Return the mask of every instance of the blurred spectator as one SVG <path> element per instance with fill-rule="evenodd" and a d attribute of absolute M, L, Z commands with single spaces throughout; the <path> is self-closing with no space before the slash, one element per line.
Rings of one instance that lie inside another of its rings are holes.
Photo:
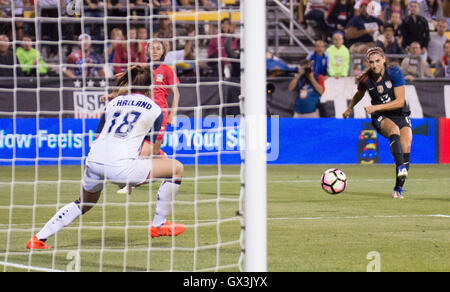
<path fill-rule="evenodd" d="M 84 17 L 96 17 L 100 19 L 104 17 L 104 2 L 100 0 L 84 0 Z M 103 40 L 104 36 L 103 25 L 103 19 L 97 22 L 92 22 L 92 20 L 85 20 L 85 27 L 86 33 L 92 36 L 97 40 Z"/>
<path fill-rule="evenodd" d="M 107 0 L 108 17 L 109 16 L 113 16 L 120 17 L 127 16 L 127 0 Z"/>
<path fill-rule="evenodd" d="M 92 49 L 91 42 L 91 37 L 86 34 L 82 34 L 77 38 L 80 42 L 80 49 L 74 51 L 68 56 L 67 60 L 67 64 L 69 64 L 64 71 L 65 76 L 73 78 L 80 77 L 105 77 L 102 60 L 98 54 Z"/>
<path fill-rule="evenodd" d="M 106 0 L 107 11 L 107 15 L 105 16 L 112 17 L 126 17 L 127 15 L 127 4 L 128 0 Z M 110 18 L 107 26 L 107 30 L 110 31 L 114 28 L 112 27 L 118 27 L 124 31 L 126 31 L 127 27 L 126 23 L 119 21 L 114 20 L 116 19 Z"/>
<path fill-rule="evenodd" d="M 137 41 L 139 48 L 139 50 L 144 50 L 145 53 L 147 49 L 147 45 L 148 37 L 147 28 L 143 26 L 139 26 L 141 27 L 136 28 Z"/>
<path fill-rule="evenodd" d="M 289 83 L 288 90 L 297 92 L 297 98 L 295 104 L 294 113 L 293 118 L 318 118 L 320 115 L 318 106 L 320 101 L 321 96 L 325 90 L 325 79 L 323 75 L 317 75 L 312 71 L 313 61 L 307 60 L 302 60 L 297 74 Z"/>
<path fill-rule="evenodd" d="M 111 30 L 110 36 L 110 40 L 117 41 L 124 41 L 125 39 L 123 32 L 120 28 L 116 27 Z M 116 46 L 120 43 L 118 42 L 108 42 L 107 55 L 108 53 L 108 61 L 109 63 L 113 63 L 113 60 Z"/>
<path fill-rule="evenodd" d="M 389 3 L 384 6 L 383 10 L 383 14 L 385 22 L 389 22 L 391 19 L 393 13 L 398 13 L 400 21 L 408 15 L 408 11 L 405 0 L 389 0 Z"/>
<path fill-rule="evenodd" d="M 124 44 L 117 44 L 114 52 L 113 63 L 118 64 L 123 64 L 134 65 L 128 63 L 145 63 L 146 59 L 145 57 L 146 55 L 145 44 L 137 41 L 137 31 L 135 27 L 131 27 L 129 31 L 129 37 L 128 42 L 130 43 Z M 127 70 L 127 65 L 120 66 L 114 65 L 114 72 L 115 74 L 123 72 Z M 130 56 L 130 59 L 127 57 Z"/>
<path fill-rule="evenodd" d="M 157 38 L 172 38 L 173 36 L 173 26 L 171 21 L 169 17 L 165 17 L 163 18 L 159 18 L 157 26 L 156 32 L 154 32 L 154 37 Z"/>
<path fill-rule="evenodd" d="M 327 69 L 328 71 L 328 56 L 325 54 L 326 46 L 325 42 L 321 40 L 316 40 L 315 42 L 314 51 L 308 54 L 306 58 L 307 60 L 311 60 L 314 61 L 313 66 L 313 72 L 319 75 L 327 76 L 328 74 Z"/>
<path fill-rule="evenodd" d="M 392 24 L 394 28 L 394 36 L 402 38 L 401 33 L 400 26 L 401 28 L 402 19 L 400 13 L 396 12 L 393 12 L 388 22 Z M 401 38 L 400 41 L 402 40 Z"/>
<path fill-rule="evenodd" d="M 394 27 L 391 23 L 387 23 L 384 27 L 383 35 L 383 39 L 382 41 L 378 40 L 375 45 L 381 48 L 382 48 L 385 54 L 405 54 L 405 52 L 402 47 L 400 42 L 394 35 Z"/>
<path fill-rule="evenodd" d="M 424 12 L 425 8 L 424 9 L 425 3 L 424 5 L 425 0 L 406 0 L 406 2 L 409 9 L 409 4 L 412 2 L 416 2 L 418 4 L 419 8 L 419 12 L 418 14 L 422 16 L 424 16 Z"/>
<path fill-rule="evenodd" d="M 217 0 L 212 0 L 214 1 L 208 0 L 200 0 L 198 3 L 200 4 L 198 5 L 204 8 L 216 8 L 217 6 Z M 188 6 L 192 7 L 196 5 L 195 0 L 178 0 L 180 6 Z"/>
<path fill-rule="evenodd" d="M 354 12 L 355 16 L 359 15 L 360 13 L 360 9 L 361 3 L 366 2 L 367 2 L 368 7 L 367 8 L 367 12 L 369 16 L 372 16 L 378 18 L 382 21 L 384 22 L 384 17 L 382 7 L 379 1 L 375 0 L 356 0 L 354 7 Z"/>
<path fill-rule="evenodd" d="M 20 65 L 22 71 L 25 75 L 32 76 L 36 76 L 36 71 L 41 75 L 47 75 L 49 72 L 49 67 L 41 57 L 40 53 L 32 47 L 32 39 L 28 35 L 24 35 L 22 39 L 21 47 L 17 48 L 16 51 L 17 58 Z"/>
<path fill-rule="evenodd" d="M 39 15 L 37 16 L 41 17 L 41 33 L 40 40 L 52 41 L 56 43 L 47 46 L 48 50 L 47 51 L 48 58 L 56 58 L 58 53 L 58 46 L 57 42 L 59 39 L 59 25 L 57 25 L 57 18 L 61 15 L 62 17 L 65 13 L 66 4 L 64 0 L 35 0 L 36 9 Z M 51 22 L 44 19 L 46 18 L 56 18 Z M 62 30 L 64 26 L 61 26 L 61 30 Z M 61 34 L 64 36 L 64 33 Z"/>
<path fill-rule="evenodd" d="M 428 63 L 422 60 L 421 53 L 421 45 L 417 42 L 412 42 L 409 47 L 408 50 L 409 57 L 404 58 L 401 64 L 401 68 L 406 80 L 410 81 L 414 81 L 414 78 L 433 77 L 429 67 Z"/>
<path fill-rule="evenodd" d="M 227 58 L 228 56 L 225 48 L 225 44 L 228 38 L 231 38 L 231 50 L 239 50 L 239 45 L 237 39 L 232 37 L 222 35 L 220 39 L 217 37 L 210 39 L 207 50 L 208 58 Z M 218 61 L 212 61 L 208 62 L 208 65 L 212 71 L 212 76 L 219 76 L 219 62 L 223 63 L 222 64 L 222 73 L 226 73 L 226 77 L 229 77 L 226 70 L 229 70 L 231 76 L 231 65 L 230 61 Z M 228 18 L 224 18 L 221 22 L 221 32 L 224 34 L 229 34 L 234 32 L 234 28 Z"/>
<path fill-rule="evenodd" d="M 278 58 L 275 56 L 273 51 L 271 50 L 267 50 L 266 53 L 266 69 L 268 73 L 267 74 L 268 77 L 274 77 L 282 75 L 284 75 L 289 72 L 295 72 L 299 70 L 295 67 L 292 67 L 287 64 L 282 60 Z"/>
<path fill-rule="evenodd" d="M 300 0 L 295 1 L 298 3 L 297 8 L 297 22 L 301 24 L 305 23 L 304 22 L 305 2 L 306 1 Z"/>
<path fill-rule="evenodd" d="M 443 11 L 444 17 L 449 18 L 450 18 L 450 0 L 445 0 L 443 4 Z"/>
<path fill-rule="evenodd" d="M 337 30 L 344 32 L 348 22 L 354 15 L 353 0 L 336 0 L 336 2 L 331 5 L 329 11 L 328 10 L 327 22 L 329 29 L 332 35 Z"/>
<path fill-rule="evenodd" d="M 172 1 L 175 1 L 177 0 L 152 0 L 152 3 L 153 7 L 157 10 L 154 12 L 158 13 L 162 11 L 167 11 L 167 10 L 171 11 L 172 9 Z M 174 2 L 174 6 L 175 5 L 177 4 Z"/>
<path fill-rule="evenodd" d="M 176 71 L 178 76 L 178 72 L 184 75 L 188 72 L 192 72 L 194 68 L 194 62 L 191 61 L 194 59 L 193 44 L 193 38 L 186 41 L 184 49 L 178 50 L 171 50 L 172 42 L 170 41 L 165 41 L 164 46 L 167 53 L 165 57 L 164 62 L 173 69 L 177 69 Z M 195 30 L 191 30 L 188 34 L 189 37 L 195 37 Z"/>
<path fill-rule="evenodd" d="M 136 31 L 138 41 L 139 40 L 147 40 L 148 36 L 147 28 L 144 26 L 139 26 L 140 27 L 137 27 Z"/>
<path fill-rule="evenodd" d="M 441 60 L 444 54 L 443 49 L 444 45 L 448 39 L 448 38 L 445 34 L 448 28 L 448 24 L 446 19 L 442 18 L 436 23 L 437 32 L 435 33 L 430 34 L 430 41 L 428 45 L 428 57 L 432 64 Z"/>
<path fill-rule="evenodd" d="M 428 23 L 424 17 L 419 15 L 419 3 L 415 0 L 409 2 L 409 10 L 410 14 L 406 17 L 403 20 L 400 28 L 402 37 L 402 47 L 405 48 L 409 46 L 412 42 L 416 41 L 420 43 L 422 50 L 426 50 L 430 39 L 430 33 Z"/>
<path fill-rule="evenodd" d="M 2 18 L 12 18 L 12 14 L 16 17 L 23 17 L 24 6 L 26 3 L 29 7 L 28 0 L 0 0 L 1 15 Z M 15 19 L 15 27 L 16 39 L 22 39 L 24 32 L 24 23 Z M 4 23 L 0 23 L 1 28 L 0 32 L 9 35 L 12 39 L 11 31 L 12 33 L 12 23 L 2 22 Z M 14 2 L 14 13 L 12 11 L 12 2 Z M 2 6 L 7 6 L 5 7 L 1 7 Z"/>
<path fill-rule="evenodd" d="M 138 16 L 148 16 L 152 14 L 158 14 L 157 10 L 156 9 L 155 10 L 153 5 L 152 0 L 130 0 L 130 6 L 131 12 L 129 13 L 133 14 L 133 12 Z"/>
<path fill-rule="evenodd" d="M 440 1 L 438 0 L 426 0 L 422 3 L 424 4 L 424 13 L 423 15 L 428 22 L 430 31 L 434 31 L 436 30 L 436 26 L 439 19 L 443 18 L 443 14 L 442 5 L 440 5 Z"/>
<path fill-rule="evenodd" d="M 8 76 L 6 77 L 11 77 L 14 75 L 13 66 L 18 63 L 17 59 L 14 55 L 13 52 L 10 48 L 9 39 L 7 35 L 3 34 L 1 35 L 0 36 L 0 65 L 8 65 L 12 67 L 8 68 L 0 67 L 0 76 L 3 77 Z M 16 71 L 17 72 L 17 76 L 18 76 L 22 75 L 22 71 L 18 67 Z"/>
<path fill-rule="evenodd" d="M 440 61 L 437 62 L 436 65 L 435 77 L 446 78 L 450 78 L 450 68 L 449 64 L 450 56 L 450 40 L 447 40 L 444 45 L 444 54 Z"/>
<path fill-rule="evenodd" d="M 225 51 L 227 55 L 228 58 L 233 59 L 235 59 L 231 63 L 231 76 L 236 77 L 240 76 L 241 72 L 240 59 L 240 40 L 235 38 L 229 37 L 225 39 Z"/>
<path fill-rule="evenodd" d="M 171 7 L 172 3 L 173 0 L 153 0 L 153 5 L 161 7 Z"/>
<path fill-rule="evenodd" d="M 365 54 L 368 48 L 375 45 L 374 34 L 379 31 L 383 27 L 383 23 L 380 19 L 375 17 L 368 14 L 367 7 L 369 2 L 367 0 L 363 0 L 360 4 L 359 16 L 354 16 L 349 22 L 346 28 L 345 33 L 346 38 L 349 42 L 345 45 L 349 47 L 350 53 Z"/>
<path fill-rule="evenodd" d="M 330 5 L 335 0 L 309 0 L 306 5 L 306 10 L 304 7 L 303 1 L 300 1 L 299 6 L 299 16 L 298 20 L 301 24 L 305 21 L 315 23 L 312 25 L 317 26 L 319 31 L 321 40 L 326 40 L 327 26 L 326 22 L 325 22 Z"/>
<path fill-rule="evenodd" d="M 349 73 L 350 63 L 350 53 L 348 49 L 344 44 L 344 36 L 341 31 L 337 31 L 332 35 L 332 40 L 333 44 L 327 48 L 326 53 L 328 57 L 329 61 L 328 70 L 328 75 L 332 77 L 347 77 Z"/>
<path fill-rule="evenodd" d="M 107 44 L 107 50 L 106 52 L 107 56 L 105 59 L 107 60 L 107 64 L 105 64 L 105 77 L 109 77 L 114 75 L 114 68 L 112 64 L 114 59 L 115 51 L 116 48 L 119 43 L 122 43 L 122 45 L 126 45 L 126 40 L 123 34 L 123 31 L 118 27 L 116 27 L 111 30 L 109 40 Z"/>

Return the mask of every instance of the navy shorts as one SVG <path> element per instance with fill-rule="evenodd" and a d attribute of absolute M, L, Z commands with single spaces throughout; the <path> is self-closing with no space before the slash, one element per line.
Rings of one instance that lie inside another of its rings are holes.
<path fill-rule="evenodd" d="M 410 117 L 409 116 L 399 115 L 393 115 L 377 114 L 376 116 L 372 116 L 372 124 L 379 134 L 383 135 L 381 129 L 381 122 L 385 119 L 387 118 L 391 120 L 401 129 L 404 127 L 408 127 L 412 128 L 411 123 Z"/>

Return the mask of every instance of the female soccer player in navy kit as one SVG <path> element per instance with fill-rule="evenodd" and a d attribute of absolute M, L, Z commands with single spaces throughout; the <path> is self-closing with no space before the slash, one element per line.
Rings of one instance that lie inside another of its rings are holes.
<path fill-rule="evenodd" d="M 411 123 L 409 118 L 410 112 L 409 107 L 405 100 L 405 80 L 399 66 L 389 66 L 389 65 L 382 49 L 378 47 L 374 47 L 369 49 L 366 54 L 366 58 L 369 64 L 368 68 L 357 78 L 358 90 L 354 95 L 347 109 L 343 114 L 343 118 L 348 118 L 353 108 L 363 97 L 367 89 L 371 98 L 371 105 L 365 107 L 365 111 L 371 115 L 372 123 L 377 131 L 379 133 L 390 140 L 390 149 L 396 165 L 396 183 L 393 192 L 393 198 L 403 198 L 402 192 L 405 181 L 408 175 L 412 137 Z"/>

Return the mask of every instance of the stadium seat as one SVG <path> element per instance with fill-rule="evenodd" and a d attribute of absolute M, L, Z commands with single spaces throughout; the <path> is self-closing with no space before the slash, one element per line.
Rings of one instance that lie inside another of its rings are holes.
<path fill-rule="evenodd" d="M 221 12 L 220 14 L 216 11 L 202 11 L 198 12 L 194 11 L 181 11 L 179 12 L 166 12 L 170 17 L 171 21 L 190 21 L 194 22 L 197 18 L 200 21 L 218 21 L 220 16 L 220 20 L 226 18 L 231 18 L 232 21 L 240 21 L 240 12 L 234 12 L 231 13 L 227 12 Z"/>

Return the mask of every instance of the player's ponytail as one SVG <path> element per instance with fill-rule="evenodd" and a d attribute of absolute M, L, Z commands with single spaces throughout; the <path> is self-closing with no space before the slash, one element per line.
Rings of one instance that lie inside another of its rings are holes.
<path fill-rule="evenodd" d="M 368 67 L 366 68 L 365 68 L 363 72 L 360 75 L 356 76 L 355 80 L 356 84 L 359 84 L 360 82 L 368 77 L 370 73 L 370 68 Z"/>
<path fill-rule="evenodd" d="M 148 96 L 149 96 L 150 92 L 150 87 L 152 83 L 152 73 L 149 67 L 136 66 L 131 66 L 117 81 L 115 85 L 119 87 L 131 85 L 131 92 L 140 92 Z"/>

